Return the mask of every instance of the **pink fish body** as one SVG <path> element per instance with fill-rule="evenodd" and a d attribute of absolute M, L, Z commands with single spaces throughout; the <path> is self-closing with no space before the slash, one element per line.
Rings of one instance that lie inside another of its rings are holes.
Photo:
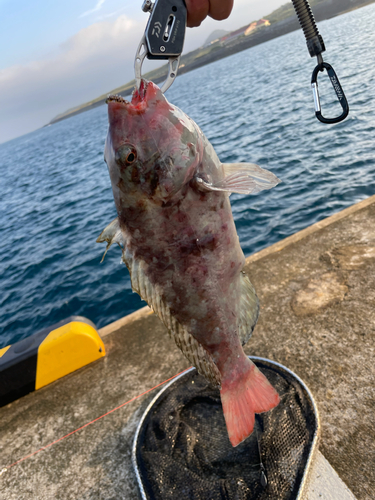
<path fill-rule="evenodd" d="M 196 369 L 213 384 L 219 387 L 229 438 L 234 447 L 243 441 L 253 430 L 255 414 L 270 410 L 278 404 L 279 396 L 266 378 L 246 356 L 242 347 L 249 339 L 258 317 L 259 305 L 255 291 L 243 270 L 245 260 L 235 228 L 229 200 L 230 192 L 253 193 L 275 186 L 279 181 L 273 174 L 253 164 L 222 164 L 211 145 L 197 125 L 183 112 L 169 103 L 156 85 L 142 81 L 140 91 L 135 91 L 131 104 L 116 95 L 108 98 L 109 128 L 105 149 L 105 158 L 109 170 L 118 217 L 102 232 L 97 241 L 108 241 L 107 250 L 115 241 L 123 248 L 122 257 L 130 272 L 132 287 L 150 306 L 161 319 L 178 346 Z"/>

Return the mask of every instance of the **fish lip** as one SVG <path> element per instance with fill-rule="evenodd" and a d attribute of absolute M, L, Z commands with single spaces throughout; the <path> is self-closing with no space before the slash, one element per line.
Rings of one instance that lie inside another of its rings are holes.
<path fill-rule="evenodd" d="M 130 104 L 129 101 L 125 100 L 121 95 L 115 94 L 109 94 L 107 97 L 106 101 L 107 105 L 109 102 L 116 102 L 126 104 Z"/>
<path fill-rule="evenodd" d="M 138 105 L 146 100 L 146 95 L 149 81 L 142 79 L 139 89 L 135 88 L 132 95 L 132 101 L 130 102 L 125 99 L 119 94 L 110 94 L 107 96 L 106 103 L 115 102 L 126 105 Z"/>

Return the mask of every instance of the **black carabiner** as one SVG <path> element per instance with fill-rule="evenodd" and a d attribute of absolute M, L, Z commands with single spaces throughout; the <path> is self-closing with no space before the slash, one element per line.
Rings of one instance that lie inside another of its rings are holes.
<path fill-rule="evenodd" d="M 349 105 L 343 90 L 336 74 L 332 66 L 328 63 L 323 61 L 314 69 L 311 81 L 314 99 L 316 115 L 319 121 L 329 124 L 333 124 L 338 123 L 342 121 L 348 116 L 349 112 Z M 332 85 L 335 91 L 343 111 L 341 115 L 335 118 L 326 118 L 322 115 L 321 111 L 321 107 L 317 80 L 319 71 L 323 71 L 325 67 L 326 69 Z"/>

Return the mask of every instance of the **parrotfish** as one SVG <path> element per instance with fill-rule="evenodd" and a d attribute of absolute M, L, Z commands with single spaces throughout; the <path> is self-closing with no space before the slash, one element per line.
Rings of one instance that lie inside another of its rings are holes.
<path fill-rule="evenodd" d="M 118 243 L 122 249 L 122 259 L 130 273 L 132 289 L 140 295 L 159 317 L 184 355 L 209 382 L 220 389 L 221 400 L 230 443 L 235 447 L 253 432 L 255 413 L 266 412 L 279 404 L 279 396 L 267 379 L 244 353 L 242 346 L 249 340 L 258 318 L 259 302 L 255 290 L 243 269 L 245 261 L 233 219 L 229 197 L 231 193 L 249 194 L 273 187 L 280 182 L 274 174 L 254 164 L 242 163 L 222 164 L 213 147 L 195 122 L 175 106 L 169 103 L 159 88 L 153 83 L 142 80 L 140 88 L 134 91 L 131 102 L 114 95 L 108 97 L 109 129 L 105 146 L 105 158 L 109 171 L 118 217 L 107 226 L 98 238 L 98 242 L 107 242 L 106 252 L 113 243 Z"/>

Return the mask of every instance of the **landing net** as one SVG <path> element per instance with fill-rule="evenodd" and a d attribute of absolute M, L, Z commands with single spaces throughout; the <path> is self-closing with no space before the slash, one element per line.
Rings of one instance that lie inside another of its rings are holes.
<path fill-rule="evenodd" d="M 251 358 L 279 393 L 281 401 L 277 408 L 264 414 L 257 415 L 253 434 L 236 448 L 232 447 L 228 438 L 218 389 L 213 389 L 194 368 L 175 379 L 158 394 L 144 414 L 135 437 L 133 452 L 133 461 L 143 499 L 167 500 L 220 500 L 224 499 L 253 500 L 288 500 L 301 498 L 303 488 L 306 483 L 309 468 L 318 439 L 319 419 L 312 396 L 302 381 L 290 371 L 276 363 L 258 358 Z"/>

